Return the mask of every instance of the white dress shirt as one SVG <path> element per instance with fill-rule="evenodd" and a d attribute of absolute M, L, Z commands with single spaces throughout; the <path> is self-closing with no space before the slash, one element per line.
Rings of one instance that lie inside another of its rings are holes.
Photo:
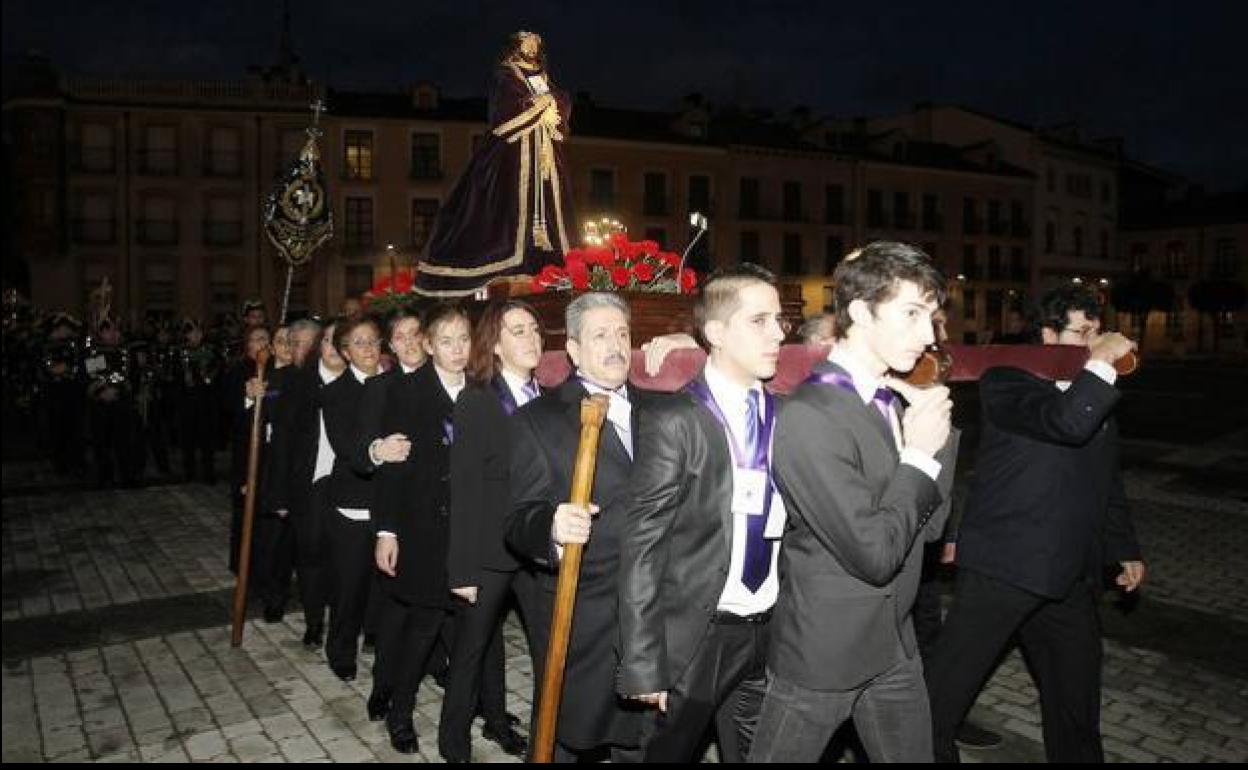
<path fill-rule="evenodd" d="M 882 379 L 874 375 L 845 348 L 839 345 L 830 352 L 828 360 L 844 369 L 852 378 L 855 389 L 865 405 L 873 409 L 877 408 L 872 404 L 877 389 L 883 387 Z M 889 409 L 889 421 L 896 448 L 899 450 L 900 462 L 915 467 L 936 482 L 942 465 L 931 456 L 916 448 L 904 446 L 900 422 L 895 409 Z"/>
<path fill-rule="evenodd" d="M 1102 361 L 1090 359 L 1083 368 L 1091 372 L 1111 386 L 1116 384 L 1117 372 L 1112 365 Z M 1055 382 L 1056 387 L 1065 392 L 1071 386 L 1072 382 L 1067 380 L 1060 380 Z"/>
<path fill-rule="evenodd" d="M 314 468 L 313 483 L 327 476 L 332 472 L 335 456 L 333 449 L 328 440 L 322 411 L 318 409 L 319 432 L 318 439 L 318 448 Z M 328 385 L 340 376 L 342 372 L 334 372 L 326 367 L 323 362 L 318 361 L 318 372 L 322 385 Z"/>
<path fill-rule="evenodd" d="M 517 407 L 523 407 L 531 398 L 525 391 L 525 387 L 535 380 L 531 377 L 527 380 L 522 380 L 511 372 L 505 369 L 501 369 L 500 371 L 504 381 L 508 388 L 514 400 Z"/>
<path fill-rule="evenodd" d="M 586 389 L 591 394 L 606 394 L 609 398 L 609 406 L 607 418 L 612 424 L 630 459 L 633 457 L 633 448 L 631 414 L 631 404 L 628 399 L 626 384 L 615 390 L 609 390 L 594 383 L 585 378 L 578 369 L 577 373 Z"/>
<path fill-rule="evenodd" d="M 751 593 L 743 583 L 744 560 L 747 537 L 747 516 L 730 514 L 733 527 L 728 575 L 717 605 L 718 609 L 743 616 L 765 612 L 773 607 L 778 595 L 778 573 L 777 566 L 780 547 L 779 541 L 773 541 L 772 558 L 767 577 L 757 592 Z M 736 448 L 729 447 L 730 456 L 734 463 L 740 460 L 748 462 L 744 445 L 747 434 L 747 392 L 754 389 L 759 395 L 759 420 L 766 421 L 766 401 L 761 384 L 756 382 L 752 387 L 746 388 L 729 380 L 708 361 L 705 367 L 705 378 L 712 395 L 728 423 L 726 442 L 735 442 Z M 776 505 L 780 492 L 774 491 L 770 516 L 784 516 L 783 505 Z M 776 530 L 776 522 L 768 521 L 768 530 L 782 531 L 783 522 Z M 772 441 L 774 446 L 774 423 Z"/>

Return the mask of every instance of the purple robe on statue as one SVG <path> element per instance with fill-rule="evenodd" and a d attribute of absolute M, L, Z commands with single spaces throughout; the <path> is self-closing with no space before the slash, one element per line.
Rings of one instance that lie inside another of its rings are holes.
<path fill-rule="evenodd" d="M 430 296 L 453 297 L 469 295 L 499 275 L 536 274 L 545 264 L 561 264 L 574 225 L 566 150 L 571 104 L 566 92 L 551 88 L 545 94 L 546 73 L 529 72 L 511 63 L 498 68 L 490 102 L 490 129 L 440 210 L 426 250 L 419 265 L 415 291 Z"/>

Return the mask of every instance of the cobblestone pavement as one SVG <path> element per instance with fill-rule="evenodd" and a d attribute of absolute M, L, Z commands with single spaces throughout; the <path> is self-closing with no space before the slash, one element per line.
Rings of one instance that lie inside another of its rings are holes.
<path fill-rule="evenodd" d="M 366 721 L 363 703 L 370 686 L 367 655 L 358 680 L 346 685 L 331 674 L 320 654 L 302 649 L 302 616 L 289 612 L 284 623 L 248 622 L 243 647 L 230 648 L 226 623 L 230 580 L 225 558 L 229 508 L 223 486 L 161 485 L 126 491 L 91 491 L 61 484 L 35 463 L 9 462 L 4 467 L 3 542 L 3 761 L 438 761 L 435 734 L 442 692 L 430 680 L 421 686 L 416 722 L 424 751 L 412 758 L 392 753 L 382 725 Z M 1241 432 L 1198 447 L 1179 447 L 1152 440 L 1125 446 L 1128 490 L 1151 568 L 1146 593 L 1128 611 L 1107 601 L 1104 611 L 1106 648 L 1103 724 L 1109 760 L 1248 762 L 1248 585 L 1242 578 L 1248 550 L 1248 433 Z M 974 719 L 1003 733 L 1006 743 L 995 751 L 963 752 L 970 762 L 1042 761 L 1037 692 L 1018 653 L 1008 655 L 978 700 Z M 507 624 L 509 710 L 527 718 L 532 671 L 515 617 Z M 475 731 L 473 752 L 477 761 L 513 761 Z"/>

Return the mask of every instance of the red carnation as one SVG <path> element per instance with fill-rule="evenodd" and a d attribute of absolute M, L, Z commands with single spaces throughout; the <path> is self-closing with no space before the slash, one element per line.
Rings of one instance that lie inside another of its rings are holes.
<path fill-rule="evenodd" d="M 618 266 L 611 269 L 611 279 L 616 286 L 622 288 L 628 285 L 630 281 L 630 272 L 626 267 Z"/>
<path fill-rule="evenodd" d="M 664 252 L 659 252 L 658 257 L 674 269 L 679 268 L 681 261 L 680 255 L 679 255 L 674 252 L 666 251 Z"/>
<path fill-rule="evenodd" d="M 555 283 L 565 275 L 564 271 L 556 265 L 550 264 L 546 264 L 541 270 L 538 275 L 537 280 L 544 285 L 550 285 Z"/>
<path fill-rule="evenodd" d="M 611 265 L 614 261 L 614 253 L 610 248 L 603 246 L 588 248 L 584 250 L 584 261 L 591 264 Z"/>
<path fill-rule="evenodd" d="M 643 240 L 639 245 L 644 252 L 648 254 L 656 254 L 660 252 L 661 247 L 655 240 Z"/>
<path fill-rule="evenodd" d="M 589 268 L 585 261 L 578 259 L 573 259 L 570 254 L 566 261 L 567 273 L 574 289 L 584 289 L 588 288 L 590 277 Z"/>
<path fill-rule="evenodd" d="M 619 248 L 628 243 L 627 234 L 622 232 L 616 232 L 608 235 L 608 241 L 614 248 Z"/>
<path fill-rule="evenodd" d="M 651 281 L 654 277 L 654 267 L 647 261 L 639 261 L 633 268 L 633 272 L 640 281 L 645 282 Z"/>
<path fill-rule="evenodd" d="M 681 272 L 681 287 L 683 292 L 691 292 L 697 285 L 697 278 L 695 272 L 690 269 L 686 269 Z"/>

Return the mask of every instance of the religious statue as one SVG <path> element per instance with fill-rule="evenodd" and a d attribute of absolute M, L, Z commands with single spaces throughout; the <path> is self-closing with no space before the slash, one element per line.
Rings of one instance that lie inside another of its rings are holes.
<path fill-rule="evenodd" d="M 566 92 L 556 88 L 548 71 L 541 36 L 523 30 L 511 35 L 497 68 L 490 98 L 489 131 L 441 208 L 418 270 L 415 292 L 429 296 L 452 297 L 471 295 L 496 276 L 538 273 L 546 264 L 561 264 L 563 254 L 569 249 L 572 220 L 570 181 L 566 153 L 571 103 Z"/>

